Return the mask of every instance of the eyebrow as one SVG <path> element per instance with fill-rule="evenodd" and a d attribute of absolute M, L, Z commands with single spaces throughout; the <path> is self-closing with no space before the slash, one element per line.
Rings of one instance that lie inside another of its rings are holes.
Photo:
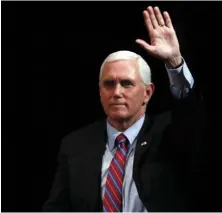
<path fill-rule="evenodd" d="M 121 77 L 119 81 L 131 81 L 131 82 L 135 81 L 135 80 L 129 77 L 123 77 L 122 79 Z M 112 77 L 108 77 L 103 80 L 104 81 L 112 81 L 116 82 L 116 80 Z"/>
<path fill-rule="evenodd" d="M 103 84 L 115 85 L 113 84 L 117 83 L 117 81 L 112 79 L 107 79 L 103 81 Z M 118 81 L 121 83 L 119 84 L 130 83 L 135 84 L 133 80 L 131 79 L 122 79 Z"/>

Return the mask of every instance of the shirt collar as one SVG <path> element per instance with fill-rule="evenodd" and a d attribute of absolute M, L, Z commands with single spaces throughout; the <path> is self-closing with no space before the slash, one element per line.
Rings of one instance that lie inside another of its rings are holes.
<path fill-rule="evenodd" d="M 123 132 L 121 132 L 117 130 L 112 126 L 109 123 L 107 118 L 106 124 L 107 122 L 107 126 L 108 144 L 109 149 L 111 152 L 114 148 L 115 144 L 115 140 L 117 136 L 121 133 L 122 133 L 128 138 L 130 145 L 133 143 L 139 132 L 142 127 L 143 124 L 145 119 L 145 115 L 143 115 L 139 120 L 130 127 Z"/>

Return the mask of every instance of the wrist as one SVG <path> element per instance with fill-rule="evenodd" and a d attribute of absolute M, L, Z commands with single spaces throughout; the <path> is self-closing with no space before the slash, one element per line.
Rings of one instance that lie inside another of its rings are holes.
<path fill-rule="evenodd" d="M 165 63 L 167 67 L 167 68 L 172 69 L 173 69 L 177 68 L 183 64 L 183 60 L 181 55 L 179 56 L 173 57 L 168 59 L 168 61 L 167 59 Z"/>

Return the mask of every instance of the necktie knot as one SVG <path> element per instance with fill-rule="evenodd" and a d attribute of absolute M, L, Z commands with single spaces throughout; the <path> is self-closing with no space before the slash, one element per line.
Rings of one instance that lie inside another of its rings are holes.
<path fill-rule="evenodd" d="M 129 142 L 128 141 L 127 137 L 122 133 L 120 134 L 116 137 L 116 138 L 115 142 L 117 146 L 126 150 L 127 152 L 127 147 Z"/>

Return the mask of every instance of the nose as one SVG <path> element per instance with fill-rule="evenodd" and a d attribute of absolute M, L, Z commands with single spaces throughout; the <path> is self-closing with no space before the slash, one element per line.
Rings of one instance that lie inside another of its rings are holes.
<path fill-rule="evenodd" d="M 113 93 L 114 97 L 120 97 L 122 93 L 122 88 L 120 84 L 118 83 L 117 83 L 114 88 L 114 89 Z"/>

